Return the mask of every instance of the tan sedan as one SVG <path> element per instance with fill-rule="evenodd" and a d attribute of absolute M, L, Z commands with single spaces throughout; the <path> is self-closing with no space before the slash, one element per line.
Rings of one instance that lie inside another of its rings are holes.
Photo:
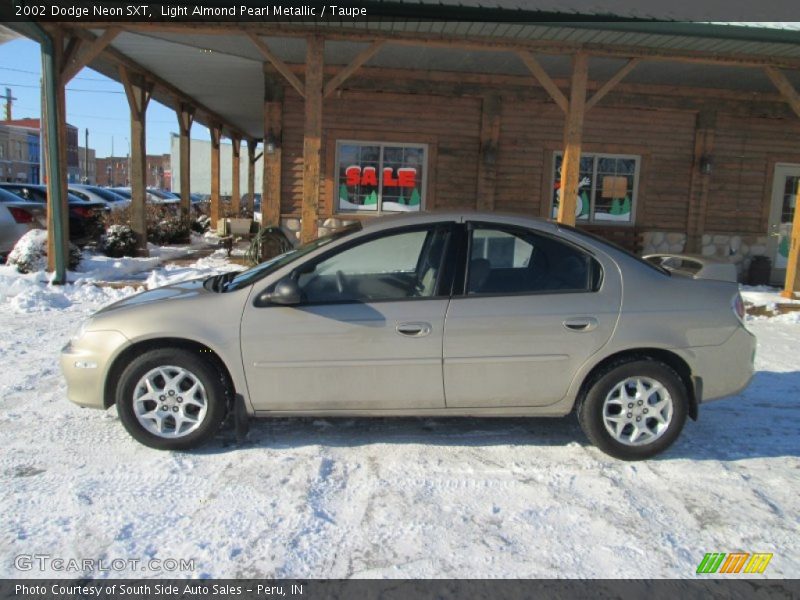
<path fill-rule="evenodd" d="M 696 420 L 701 403 L 741 391 L 752 378 L 755 340 L 743 324 L 744 310 L 736 283 L 694 279 L 665 271 L 579 230 L 536 219 L 476 213 L 434 214 L 383 218 L 324 237 L 249 270 L 160 288 L 129 297 L 94 314 L 64 349 L 61 360 L 72 402 L 101 409 L 116 403 L 121 420 L 134 439 L 158 449 L 188 449 L 210 440 L 230 410 L 242 421 L 250 417 L 301 415 L 350 416 L 564 416 L 575 411 L 588 438 L 605 452 L 623 459 L 645 459 L 667 449 L 678 436 L 688 415 Z"/>

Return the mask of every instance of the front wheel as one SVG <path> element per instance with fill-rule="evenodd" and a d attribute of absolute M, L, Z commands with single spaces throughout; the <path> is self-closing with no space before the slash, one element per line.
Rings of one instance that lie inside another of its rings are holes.
<path fill-rule="evenodd" d="M 218 369 L 205 358 L 196 353 L 184 349 L 168 348 L 148 351 L 135 359 L 122 373 L 116 391 L 116 403 L 121 421 L 127 430 L 137 441 L 152 448 L 166 450 L 185 450 L 199 446 L 208 441 L 216 433 L 224 418 L 226 411 L 227 390 Z"/>
<path fill-rule="evenodd" d="M 591 442 L 605 453 L 622 460 L 639 460 L 649 458 L 662 452 L 674 443 L 683 428 L 688 410 L 688 396 L 684 383 L 675 371 L 666 364 L 652 360 L 634 360 L 612 366 L 594 380 L 578 410 L 578 416 L 581 427 Z"/>

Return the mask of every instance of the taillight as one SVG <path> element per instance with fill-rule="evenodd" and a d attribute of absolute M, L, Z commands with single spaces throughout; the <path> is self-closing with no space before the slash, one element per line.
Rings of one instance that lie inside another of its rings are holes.
<path fill-rule="evenodd" d="M 26 210 L 21 208 L 15 207 L 8 207 L 8 209 L 17 224 L 23 224 L 32 223 L 34 219 L 32 214 Z"/>
<path fill-rule="evenodd" d="M 732 300 L 732 307 L 734 312 L 741 321 L 744 322 L 746 314 L 745 305 L 742 297 L 740 293 L 737 293 Z"/>
<path fill-rule="evenodd" d="M 83 207 L 73 207 L 73 212 L 80 217 L 88 219 L 94 216 L 94 212 L 91 208 Z"/>

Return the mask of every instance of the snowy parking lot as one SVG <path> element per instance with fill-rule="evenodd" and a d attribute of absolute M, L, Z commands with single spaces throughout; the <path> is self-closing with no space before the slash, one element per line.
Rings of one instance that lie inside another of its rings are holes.
<path fill-rule="evenodd" d="M 137 444 L 123 429 L 113 408 L 106 412 L 79 409 L 67 401 L 57 354 L 84 317 L 108 302 L 134 292 L 133 288 L 97 287 L 87 280 L 58 289 L 0 266 L 0 449 L 0 577 L 59 576 L 54 570 L 18 571 L 13 560 L 20 555 L 43 554 L 56 558 L 129 559 L 187 560 L 194 563 L 184 569 L 125 567 L 120 570 L 66 575 L 154 577 L 586 577 L 593 578 L 692 577 L 705 552 L 774 552 L 765 576 L 796 577 L 800 568 L 800 313 L 750 320 L 749 327 L 758 337 L 757 376 L 742 395 L 701 407 L 699 422 L 689 422 L 677 444 L 658 459 L 636 463 L 617 462 L 590 446 L 573 419 L 283 419 L 255 422 L 246 443 L 238 447 L 229 428 L 208 448 L 190 453 L 162 453 Z M 151 286 L 231 267 L 217 254 L 184 268 L 159 267 L 145 279 Z"/>

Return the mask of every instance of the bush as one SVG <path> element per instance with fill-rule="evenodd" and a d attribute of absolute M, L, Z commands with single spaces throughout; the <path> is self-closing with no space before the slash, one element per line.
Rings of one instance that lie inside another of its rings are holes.
<path fill-rule="evenodd" d="M 110 225 L 101 240 L 100 249 L 103 253 L 110 257 L 118 258 L 126 256 L 135 256 L 137 248 L 136 237 L 132 229 L 127 225 Z"/>
<path fill-rule="evenodd" d="M 191 226 L 191 230 L 197 233 L 202 234 L 210 229 L 210 217 L 201 213 L 200 215 L 193 220 Z"/>
<path fill-rule="evenodd" d="M 7 259 L 7 264 L 15 266 L 18 272 L 23 273 L 35 272 L 47 269 L 47 230 L 35 229 L 29 231 L 18 240 Z M 81 259 L 81 251 L 75 244 L 69 243 L 68 269 L 75 271 Z"/>
<path fill-rule="evenodd" d="M 160 245 L 174 243 L 188 243 L 190 235 L 190 227 L 181 222 L 178 206 L 174 204 L 165 205 L 151 204 L 146 204 L 145 211 L 148 241 Z M 111 211 L 106 217 L 105 225 L 108 230 L 115 225 L 129 227 L 131 220 L 131 214 L 130 205 L 123 208 Z"/>

